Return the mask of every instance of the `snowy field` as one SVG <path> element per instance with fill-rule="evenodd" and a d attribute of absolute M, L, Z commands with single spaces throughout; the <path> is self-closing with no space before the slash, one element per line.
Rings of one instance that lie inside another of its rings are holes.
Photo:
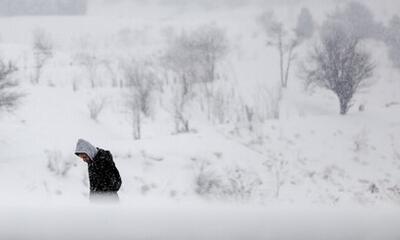
<path fill-rule="evenodd" d="M 47 205 L 43 207 L 33 206 L 28 207 L 14 206 L 1 210 L 0 225 L 2 238 L 7 239 L 111 239 L 190 239 L 230 239 L 234 240 L 245 239 L 263 240 L 276 239 L 288 240 L 293 239 L 319 239 L 336 240 L 343 239 L 394 240 L 399 239 L 398 225 L 400 211 L 386 208 L 364 210 L 360 208 L 331 208 L 333 209 L 305 206 L 300 208 L 287 205 L 271 206 L 267 208 L 245 206 L 223 205 L 216 204 L 210 205 L 183 204 L 179 205 L 163 205 L 139 202 L 131 205 L 105 206 Z"/>
<path fill-rule="evenodd" d="M 0 239 L 327 239 L 400 239 L 400 98 L 400 71 L 391 65 L 384 42 L 368 39 L 363 46 L 371 52 L 376 67 L 368 88 L 355 95 L 353 106 L 346 115 L 340 115 L 337 97 L 331 92 L 319 89 L 312 93 L 304 91 L 297 64 L 293 64 L 287 90 L 283 90 L 278 109 L 279 118 L 268 117 L 280 76 L 278 54 L 275 48 L 266 46 L 265 34 L 255 20 L 263 11 L 272 9 L 281 20 L 292 29 L 302 6 L 309 8 L 317 25 L 321 25 L 325 18 L 339 3 L 328 1 L 275 1 L 229 6 L 216 4 L 206 7 L 181 1 L 177 5 L 152 1 L 91 1 L 86 16 L 17 16 L 0 18 L 0 55 L 4 62 L 11 60 L 19 68 L 14 77 L 20 82 L 17 90 L 24 94 L 14 111 L 0 111 Z M 228 52 L 218 67 L 219 78 L 215 90 L 227 97 L 213 114 L 224 111 L 223 120 L 206 118 L 205 101 L 198 90 L 188 108 L 190 131 L 176 134 L 170 94 L 174 92 L 173 81 L 158 60 L 174 36 L 204 25 L 213 25 L 223 29 L 228 41 Z M 73 154 L 77 138 L 84 138 L 94 145 L 111 151 L 122 178 L 119 205 L 89 204 L 89 189 L 87 165 Z M 133 139 L 132 114 L 127 106 L 129 88 L 121 85 L 125 76 L 121 69 L 130 58 L 153 60 L 155 74 L 164 83 L 152 98 L 150 115 L 141 118 L 141 139 Z M 35 57 L 32 47 L 34 32 L 39 30 L 53 43 L 53 54 L 43 67 L 39 83 L 31 83 L 35 72 Z M 392 15 L 400 12 L 400 4 L 396 1 L 381 1 L 364 1 L 381 23 L 386 25 Z M 317 38 L 317 33 L 296 49 L 297 59 L 303 59 Z M 267 111 L 267 117 L 261 121 L 251 120 L 248 106 L 256 112 Z M 96 120 L 90 117 L 89 105 L 99 103 L 103 105 Z M 78 61 L 83 55 L 97 61 L 84 65 Z M 96 88 L 91 86 L 90 78 L 95 79 Z"/>

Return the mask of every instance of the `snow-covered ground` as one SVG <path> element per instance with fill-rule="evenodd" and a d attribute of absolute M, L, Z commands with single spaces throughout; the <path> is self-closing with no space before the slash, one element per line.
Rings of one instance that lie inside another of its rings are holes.
<path fill-rule="evenodd" d="M 70 239 L 87 235 L 99 239 L 106 239 L 118 233 L 117 239 L 300 239 L 399 239 L 400 235 L 395 223 L 399 223 L 400 186 L 400 73 L 390 65 L 384 44 L 373 42 L 365 43 L 372 50 L 377 67 L 370 87 L 356 96 L 354 106 L 345 117 L 338 114 L 338 101 L 332 93 L 322 90 L 310 94 L 303 91 L 301 81 L 293 70 L 288 89 L 284 89 L 279 118 L 255 123 L 251 132 L 246 123 L 235 123 L 234 119 L 225 124 L 212 124 L 194 110 L 191 121 L 192 132 L 174 135 L 174 124 L 161 99 L 157 99 L 157 111 L 152 118 L 144 119 L 142 140 L 133 140 L 130 116 L 125 107 L 125 90 L 110 87 L 110 75 L 106 72 L 98 73 L 99 88 L 90 88 L 85 71 L 74 63 L 74 55 L 83 49 L 111 59 L 121 59 L 127 54 L 145 56 L 162 51 L 166 44 L 165 34 L 171 29 L 178 33 L 183 29 L 191 29 L 202 24 L 214 23 L 225 29 L 230 42 L 230 52 L 222 65 L 222 71 L 226 72 L 231 86 L 235 88 L 245 102 L 257 106 L 259 89 L 274 87 L 279 77 L 277 53 L 275 49 L 266 47 L 263 34 L 254 18 L 264 10 L 254 5 L 225 9 L 179 8 L 168 5 L 142 4 L 133 5 L 122 2 L 123 6 L 97 5 L 84 17 L 17 17 L 0 19 L 0 55 L 17 63 L 19 68 L 20 91 L 26 94 L 14 112 L 0 112 L 0 238 L 15 238 Z M 97 146 L 111 151 L 124 183 L 119 193 L 121 201 L 119 206 L 89 206 L 87 166 L 73 154 L 77 138 L 84 138 Z M 54 43 L 54 56 L 44 68 L 40 84 L 32 85 L 32 32 L 39 28 L 47 33 Z M 285 14 L 277 15 L 290 24 L 294 24 L 301 5 L 282 5 L 275 3 L 268 6 Z M 334 6 L 333 2 L 304 1 L 319 22 Z M 96 122 L 89 118 L 88 102 L 106 98 L 105 106 Z M 399 7 L 396 2 L 387 1 L 373 9 L 381 19 Z M 299 49 L 299 57 L 305 53 L 306 44 Z M 357 111 L 360 104 L 365 106 L 365 111 Z M 34 224 L 37 218 L 43 218 L 43 222 Z M 378 5 L 373 1 L 367 1 L 370 6 Z M 73 91 L 73 83 L 77 83 L 77 90 Z"/>
<path fill-rule="evenodd" d="M 44 207 L 30 207 L 12 206 L 1 210 L 0 223 L 2 239 L 61 239 L 132 239 L 194 239 L 227 240 L 252 239 L 256 240 L 277 239 L 287 240 L 294 239 L 317 239 L 338 240 L 342 239 L 397 240 L 400 235 L 398 230 L 399 210 L 390 208 L 374 209 L 345 208 L 333 209 L 310 207 L 295 208 L 291 206 L 281 205 L 265 208 L 247 206 L 219 205 L 195 205 L 191 204 L 171 205 L 163 205 L 148 203 L 139 203 L 129 206 L 124 205 L 114 206 L 100 206 L 48 205 Z"/>

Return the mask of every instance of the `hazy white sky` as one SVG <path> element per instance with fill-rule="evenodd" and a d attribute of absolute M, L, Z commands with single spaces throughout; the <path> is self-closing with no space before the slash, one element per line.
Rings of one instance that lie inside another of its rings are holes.
<path fill-rule="evenodd" d="M 237 7 L 240 7 L 248 5 L 261 5 L 266 8 L 271 7 L 278 7 L 283 8 L 286 6 L 289 8 L 298 7 L 300 8 L 304 6 L 308 7 L 317 15 L 325 15 L 328 10 L 326 9 L 334 9 L 334 7 L 352 0 L 89 0 L 90 4 L 90 13 L 94 14 L 99 12 L 106 13 L 110 13 L 114 11 L 119 11 L 113 7 L 118 5 L 123 6 L 125 12 L 130 8 L 134 11 L 137 6 L 166 5 L 172 7 L 176 6 L 180 8 L 184 6 L 188 7 L 196 5 L 207 6 L 225 6 L 229 5 Z M 400 13 L 400 0 L 362 0 L 361 2 L 369 6 L 371 10 L 373 10 L 376 16 L 384 22 L 394 14 Z"/>

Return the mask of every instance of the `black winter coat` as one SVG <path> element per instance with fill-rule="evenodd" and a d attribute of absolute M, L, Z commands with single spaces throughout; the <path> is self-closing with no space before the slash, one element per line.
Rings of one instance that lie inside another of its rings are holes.
<path fill-rule="evenodd" d="M 112 195 L 116 195 L 118 199 L 117 192 L 120 188 L 122 183 L 121 178 L 119 172 L 114 163 L 112 155 L 109 151 L 97 148 L 98 151 L 93 160 L 88 163 L 88 169 L 90 185 L 90 197 L 98 193 L 107 193 Z"/>

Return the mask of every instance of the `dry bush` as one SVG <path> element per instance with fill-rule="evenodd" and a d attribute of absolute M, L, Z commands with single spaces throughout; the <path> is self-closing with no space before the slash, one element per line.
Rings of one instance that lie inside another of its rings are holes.
<path fill-rule="evenodd" d="M 200 161 L 196 160 L 197 166 L 197 172 L 195 178 L 195 189 L 196 193 L 204 197 L 209 198 L 238 201 L 249 201 L 257 191 L 257 188 L 263 183 L 255 173 L 252 173 L 240 167 L 235 167 L 231 169 L 225 169 L 222 173 L 218 174 L 216 170 L 212 169 L 212 164 L 207 161 Z"/>
<path fill-rule="evenodd" d="M 65 177 L 68 173 L 69 171 L 75 164 L 72 158 L 67 158 L 67 159 L 62 156 L 62 152 L 58 150 L 45 150 L 45 152 L 47 159 L 47 167 L 49 171 L 53 173 L 57 176 Z"/>
<path fill-rule="evenodd" d="M 0 60 L 0 110 L 2 109 L 11 110 L 15 108 L 23 95 L 15 90 L 19 83 L 12 78 L 13 73 L 17 71 L 17 70 L 16 66 L 12 63 L 10 62 L 7 64 Z"/>

